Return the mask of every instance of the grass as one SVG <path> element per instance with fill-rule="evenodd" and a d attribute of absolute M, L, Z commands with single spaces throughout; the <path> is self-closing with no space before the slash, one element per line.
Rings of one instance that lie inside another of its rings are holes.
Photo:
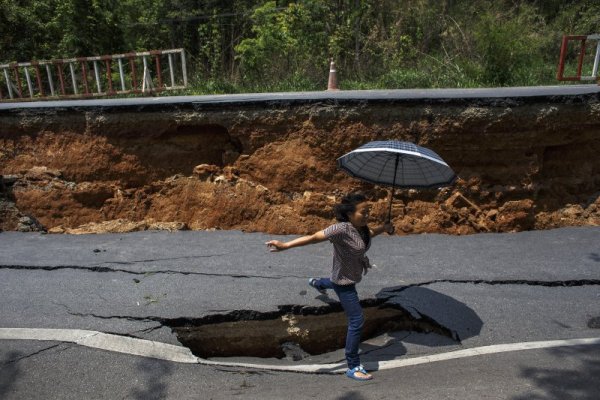
<path fill-rule="evenodd" d="M 581 82 L 559 82 L 556 78 L 556 64 L 548 62 L 539 64 L 534 68 L 523 68 L 514 72 L 506 82 L 495 82 L 486 80 L 480 66 L 467 61 L 457 65 L 438 65 L 434 63 L 402 69 L 392 69 L 377 76 L 369 77 L 344 77 L 343 72 L 338 71 L 338 86 L 343 90 L 374 90 L 397 89 L 426 88 L 470 88 L 516 86 L 537 86 L 580 83 Z M 189 89 L 167 92 L 172 95 L 201 95 L 247 93 L 321 91 L 327 89 L 327 71 L 319 80 L 296 73 L 278 80 L 274 80 L 270 82 L 245 82 L 241 79 L 234 80 L 218 79 L 207 79 L 200 76 L 192 77 Z"/>

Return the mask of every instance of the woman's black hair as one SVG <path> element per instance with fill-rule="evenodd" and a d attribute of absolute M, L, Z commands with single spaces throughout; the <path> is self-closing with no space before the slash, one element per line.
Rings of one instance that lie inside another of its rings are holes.
<path fill-rule="evenodd" d="M 351 193 L 344 196 L 339 203 L 334 206 L 334 211 L 337 222 L 350 222 L 349 215 L 356 211 L 356 206 L 361 203 L 367 200 L 366 196 L 360 193 Z M 363 226 L 358 229 L 364 242 L 368 246 L 370 239 L 370 231 L 367 226 Z"/>
<path fill-rule="evenodd" d="M 360 193 L 351 193 L 344 196 L 339 203 L 334 206 L 334 210 L 335 216 L 338 222 L 349 222 L 349 214 L 356 212 L 356 206 L 362 202 L 366 201 L 366 197 Z"/>

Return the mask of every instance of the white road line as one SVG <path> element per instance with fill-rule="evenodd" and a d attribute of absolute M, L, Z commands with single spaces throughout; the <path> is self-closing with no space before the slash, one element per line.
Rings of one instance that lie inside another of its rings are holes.
<path fill-rule="evenodd" d="M 261 364 L 212 361 L 194 356 L 188 348 L 164 343 L 88 330 L 68 329 L 12 328 L 0 328 L 0 340 L 37 340 L 70 342 L 89 347 L 127 354 L 147 357 L 176 362 L 218 366 L 240 367 L 292 372 L 335 374 L 343 372 L 345 368 L 345 364 L 320 364 L 286 365 Z M 368 363 L 364 366 L 370 370 L 385 370 L 475 356 L 527 350 L 588 345 L 600 345 L 600 337 L 584 338 L 499 344 L 472 348 L 424 356 Z"/>
<path fill-rule="evenodd" d="M 164 343 L 99 332 L 97 331 L 70 329 L 49 329 L 27 328 L 0 328 L 0 339 L 14 339 L 37 340 L 72 342 L 83 346 L 128 354 L 148 357 L 177 362 L 186 363 L 198 363 L 198 358 L 192 354 L 188 348 Z"/>

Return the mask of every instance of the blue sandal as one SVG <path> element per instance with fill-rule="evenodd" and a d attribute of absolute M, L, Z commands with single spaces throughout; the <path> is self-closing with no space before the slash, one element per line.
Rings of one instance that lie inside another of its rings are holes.
<path fill-rule="evenodd" d="M 360 365 L 352 369 L 348 369 L 345 374 L 346 374 L 346 376 L 352 379 L 360 381 L 365 381 L 373 379 L 373 377 L 369 375 L 368 377 L 361 377 L 355 376 L 356 372 L 359 372 L 366 375 L 368 374 L 367 372 L 362 365 Z"/>
<path fill-rule="evenodd" d="M 310 278 L 308 284 L 320 293 L 324 295 L 328 294 L 327 293 L 325 289 L 319 288 L 315 285 L 315 283 L 317 280 L 317 278 Z"/>

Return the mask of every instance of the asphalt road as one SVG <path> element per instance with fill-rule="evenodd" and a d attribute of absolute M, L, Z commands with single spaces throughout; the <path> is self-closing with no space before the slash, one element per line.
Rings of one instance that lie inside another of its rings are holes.
<path fill-rule="evenodd" d="M 385 90 L 350 90 L 306 92 L 255 93 L 218 95 L 186 96 L 143 97 L 129 98 L 63 100 L 28 102 L 0 102 L 0 111 L 16 111 L 28 109 L 57 109 L 101 107 L 112 108 L 124 108 L 129 107 L 139 109 L 146 106 L 187 105 L 195 106 L 206 105 L 254 104 L 297 103 L 334 102 L 340 103 L 369 102 L 437 101 L 479 99 L 513 99 L 544 98 L 548 100 L 587 95 L 597 95 L 600 91 L 600 86 L 593 84 L 582 84 L 580 85 L 567 85 L 545 86 L 490 88 L 462 89 L 407 89 Z"/>
<path fill-rule="evenodd" d="M 272 312 L 282 305 L 318 307 L 330 302 L 307 287 L 306 278 L 327 274 L 332 253 L 329 243 L 272 254 L 262 245 L 271 235 L 231 231 L 197 232 L 147 232 L 77 236 L 6 232 L 0 234 L 0 328 L 69 328 L 124 334 L 165 343 L 178 344 L 177 337 L 159 320 L 221 315 L 240 310 Z M 362 298 L 385 298 L 411 312 L 415 318 L 428 318 L 456 334 L 460 342 L 431 333 L 396 332 L 363 344 L 364 362 L 373 364 L 383 360 L 399 360 L 488 345 L 562 339 L 600 337 L 594 318 L 600 317 L 600 226 L 507 234 L 482 234 L 469 236 L 425 235 L 376 238 L 369 255 L 376 267 L 364 278 L 359 291 Z M 0 398 L 74 398 L 220 398 L 433 399 L 597 399 L 599 391 L 600 346 L 563 347 L 483 355 L 374 372 L 376 380 L 362 385 L 338 375 L 315 375 L 236 368 L 183 364 L 82 347 L 72 343 L 24 340 L 0 340 Z M 313 363 L 330 362 L 343 358 L 340 351 L 300 361 Z M 285 360 L 244 359 L 256 363 L 294 364 Z"/>

